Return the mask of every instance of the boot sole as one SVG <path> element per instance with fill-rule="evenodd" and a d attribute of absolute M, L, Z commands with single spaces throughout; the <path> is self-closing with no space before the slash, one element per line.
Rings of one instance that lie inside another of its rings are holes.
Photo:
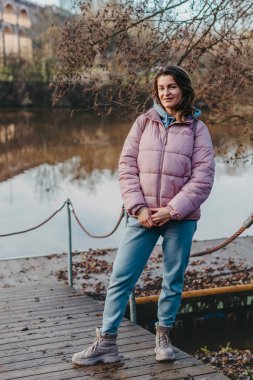
<path fill-rule="evenodd" d="M 75 364 L 85 366 L 94 365 L 100 363 L 112 363 L 120 361 L 121 359 L 119 355 L 116 356 L 114 355 L 107 354 L 102 356 L 93 358 L 89 358 L 72 361 Z"/>
<path fill-rule="evenodd" d="M 160 356 L 156 355 L 155 359 L 158 361 L 174 361 L 175 359 L 175 355 L 165 356 Z"/>
<path fill-rule="evenodd" d="M 173 352 L 169 355 L 161 355 L 160 353 L 160 356 L 158 352 L 156 355 L 156 357 L 155 357 L 158 362 L 160 362 L 168 360 L 168 361 L 170 360 L 171 361 L 176 359 L 175 353 Z"/>

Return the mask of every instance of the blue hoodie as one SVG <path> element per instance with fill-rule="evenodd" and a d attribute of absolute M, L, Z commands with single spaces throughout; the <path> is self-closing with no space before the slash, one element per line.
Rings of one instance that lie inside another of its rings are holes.
<path fill-rule="evenodd" d="M 154 103 L 154 107 L 155 109 L 158 113 L 165 128 L 166 128 L 174 122 L 176 121 L 176 119 L 170 115 L 159 105 L 155 102 Z M 186 118 L 189 119 L 195 118 L 199 118 L 201 114 L 201 110 L 196 108 L 194 108 L 194 115 L 187 115 Z"/>

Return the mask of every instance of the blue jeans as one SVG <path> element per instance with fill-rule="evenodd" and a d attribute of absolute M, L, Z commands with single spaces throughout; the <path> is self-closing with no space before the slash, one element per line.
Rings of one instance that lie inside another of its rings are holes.
<path fill-rule="evenodd" d="M 139 222 L 137 218 L 130 217 L 122 239 L 113 265 L 113 269 L 106 298 L 103 319 L 102 332 L 116 333 L 123 318 L 129 297 L 143 270 L 150 255 L 160 235 L 163 237 L 162 250 L 163 248 L 163 276 L 162 289 L 159 297 L 158 306 L 158 320 L 160 325 L 171 327 L 175 320 L 180 304 L 184 281 L 184 275 L 189 259 L 193 236 L 197 226 L 197 222 L 188 220 L 167 222 L 164 226 L 160 227 L 145 228 Z"/>

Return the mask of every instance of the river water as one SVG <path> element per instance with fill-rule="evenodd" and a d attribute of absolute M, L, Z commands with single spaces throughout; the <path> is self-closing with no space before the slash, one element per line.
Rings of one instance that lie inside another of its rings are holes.
<path fill-rule="evenodd" d="M 42 109 L 30 110 L 6 109 L 0 111 L 0 205 L 1 209 L 0 234 L 18 231 L 32 227 L 43 221 L 63 204 L 66 199 L 70 198 L 81 221 L 88 230 L 97 235 L 107 233 L 114 227 L 119 215 L 122 203 L 117 178 L 117 163 L 124 139 L 131 125 L 130 121 L 113 118 L 100 118 L 82 113 L 77 113 L 71 118 L 67 109 Z M 239 159 L 236 163 L 226 162 L 236 144 L 248 144 L 236 129 L 216 126 L 210 129 L 216 148 L 216 173 L 214 187 L 209 199 L 202 207 L 202 216 L 194 239 L 200 240 L 227 237 L 237 230 L 252 211 L 253 167 L 252 161 Z M 0 258 L 9 258 L 41 255 L 66 252 L 68 248 L 67 212 L 65 207 L 55 218 L 39 229 L 25 234 L 0 238 Z M 85 235 L 73 219 L 72 223 L 73 237 L 73 249 L 77 251 L 93 248 L 117 247 L 124 227 L 124 222 L 111 237 L 104 239 L 92 239 Z M 223 152 L 224 142 L 228 144 L 229 155 Z M 253 235 L 253 227 L 244 233 L 244 235 Z M 253 147 L 249 145 L 246 151 L 251 154 Z"/>

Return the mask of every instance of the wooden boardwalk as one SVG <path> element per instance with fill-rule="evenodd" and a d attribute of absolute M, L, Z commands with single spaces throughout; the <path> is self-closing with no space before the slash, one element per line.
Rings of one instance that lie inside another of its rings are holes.
<path fill-rule="evenodd" d="M 102 316 L 103 304 L 85 296 L 66 286 L 55 283 L 32 284 L 28 286 L 9 288 L 0 290 L 0 380 L 24 379 L 35 380 L 49 379 L 53 380 L 96 379 L 129 379 L 144 380 L 153 379 L 216 380 L 228 379 L 210 366 L 204 364 L 178 349 L 175 362 L 169 363 L 157 363 L 154 358 L 154 335 L 125 319 L 120 330 L 118 342 L 122 361 L 114 364 L 102 364 L 90 367 L 76 367 L 71 362 L 71 355 L 94 341 L 94 327 L 100 325 Z"/>

